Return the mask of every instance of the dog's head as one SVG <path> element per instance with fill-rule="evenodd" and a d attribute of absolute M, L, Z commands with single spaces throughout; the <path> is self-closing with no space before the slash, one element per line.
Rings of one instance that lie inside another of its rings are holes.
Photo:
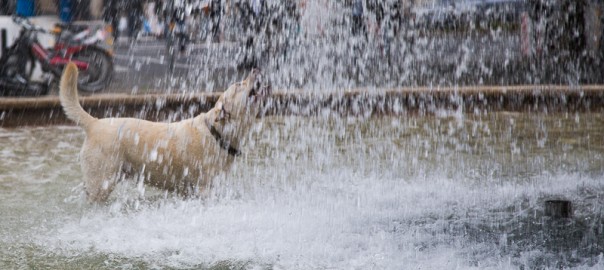
<path fill-rule="evenodd" d="M 212 125 L 221 132 L 222 136 L 236 145 L 237 138 L 249 129 L 251 125 L 259 114 L 264 100 L 271 94 L 271 87 L 259 69 L 253 69 L 245 80 L 230 86 L 219 98 L 214 107 L 209 113 L 213 114 L 211 117 L 213 121 Z"/>
<path fill-rule="evenodd" d="M 244 81 L 231 85 L 220 97 L 216 105 L 222 105 L 226 110 L 232 114 L 238 112 L 246 115 L 250 115 L 249 111 L 257 113 L 260 107 L 261 102 L 271 93 L 271 87 L 269 83 L 265 81 L 265 79 L 262 73 L 259 69 L 253 69 Z"/>

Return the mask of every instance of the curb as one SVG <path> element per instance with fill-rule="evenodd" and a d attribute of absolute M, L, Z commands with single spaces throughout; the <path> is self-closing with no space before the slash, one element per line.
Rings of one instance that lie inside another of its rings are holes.
<path fill-rule="evenodd" d="M 443 110 L 456 110 L 465 113 L 486 113 L 498 111 L 532 112 L 541 113 L 570 112 L 604 112 L 604 85 L 563 86 L 551 85 L 530 85 L 526 86 L 493 86 L 449 87 L 433 88 L 429 87 L 386 89 L 379 90 L 359 89 L 326 93 L 313 93 L 301 90 L 277 91 L 265 102 L 265 110 L 268 115 L 321 116 L 327 115 L 344 116 L 348 115 L 365 117 L 387 115 L 431 115 Z M 192 117 L 211 108 L 221 93 L 176 94 L 151 94 L 137 95 L 115 94 L 102 94 L 80 98 L 82 107 L 96 117 L 133 117 L 156 121 L 175 121 Z M 64 116 L 58 96 L 45 96 L 32 98 L 0 98 L 0 126 L 5 127 L 71 124 Z"/>

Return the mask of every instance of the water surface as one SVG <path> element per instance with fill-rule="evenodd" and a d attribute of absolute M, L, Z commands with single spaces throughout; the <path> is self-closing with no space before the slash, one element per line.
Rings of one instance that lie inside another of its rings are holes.
<path fill-rule="evenodd" d="M 433 116 L 414 117 L 408 116 L 373 118 L 338 118 L 327 115 L 312 118 L 288 117 L 266 117 L 253 131 L 241 157 L 230 172 L 217 178 L 210 197 L 204 200 L 185 200 L 149 187 L 137 186 L 133 181 L 121 183 L 106 206 L 90 206 L 83 201 L 78 153 L 84 138 L 82 131 L 75 127 L 58 126 L 38 128 L 0 129 L 0 261 L 0 269 L 50 268 L 63 269 L 213 268 L 221 269 L 507 269 L 553 267 L 600 269 L 604 267 L 604 115 L 596 113 L 550 114 L 491 113 L 478 115 L 443 111 Z M 574 203 L 573 219 L 555 220 L 543 215 L 544 199 L 565 197 Z"/>

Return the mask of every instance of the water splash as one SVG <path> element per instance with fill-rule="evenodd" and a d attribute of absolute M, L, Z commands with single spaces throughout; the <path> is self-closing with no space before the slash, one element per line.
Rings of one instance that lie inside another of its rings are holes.
<path fill-rule="evenodd" d="M 496 113 L 485 115 L 461 115 L 445 112 L 433 117 L 336 118 L 332 116 L 309 118 L 269 117 L 254 129 L 242 157 L 232 171 L 217 178 L 208 197 L 202 200 L 185 200 L 148 187 L 142 192 L 135 181 L 123 181 L 113 194 L 109 206 L 92 207 L 79 200 L 81 175 L 77 163 L 77 148 L 83 137 L 77 128 L 59 128 L 2 130 L 3 138 L 11 138 L 10 145 L 24 145 L 29 149 L 40 149 L 38 157 L 13 146 L 1 148 L 3 157 L 17 157 L 19 161 L 1 169 L 3 198 L 14 198 L 4 202 L 0 253 L 10 269 L 24 264 L 18 254 L 30 251 L 29 264 L 66 268 L 75 264 L 101 268 L 161 268 L 165 267 L 184 268 L 228 267 L 253 268 L 362 268 L 399 269 L 408 267 L 434 269 L 453 268 L 504 269 L 552 267 L 600 268 L 603 262 L 602 223 L 602 158 L 601 114 L 557 115 Z M 542 200 L 560 194 L 574 202 L 575 211 L 572 223 L 561 227 L 569 234 L 563 233 L 543 213 Z M 56 159 L 70 166 L 54 166 Z M 544 129 L 549 136 L 542 145 Z M 75 143 L 58 143 L 67 140 Z"/>

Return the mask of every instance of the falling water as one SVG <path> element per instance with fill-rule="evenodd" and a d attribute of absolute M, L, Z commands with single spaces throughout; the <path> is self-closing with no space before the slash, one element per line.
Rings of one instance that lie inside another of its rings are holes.
<path fill-rule="evenodd" d="M 327 109 L 312 117 L 268 116 L 258 122 L 246 142 L 243 155 L 228 172 L 216 178 L 208 198 L 186 199 L 129 181 L 121 182 L 106 205 L 94 206 L 84 202 L 78 153 L 85 136 L 79 128 L 61 126 L 37 128 L 0 129 L 0 269 L 38 268 L 63 269 L 76 268 L 111 269 L 169 268 L 260 269 L 523 269 L 557 268 L 604 269 L 604 115 L 600 112 L 527 113 L 438 109 L 428 114 L 401 113 L 396 116 L 343 117 Z M 159 76 L 146 86 L 139 75 L 129 78 L 145 87 L 150 86 L 183 93 L 220 90 L 241 78 L 248 68 L 241 65 L 246 56 L 254 58 L 277 89 L 316 92 L 341 91 L 352 88 L 377 89 L 405 86 L 447 86 L 494 84 L 542 83 L 546 82 L 570 84 L 595 81 L 594 71 L 575 61 L 551 74 L 540 62 L 523 62 L 519 21 L 526 7 L 510 8 L 510 18 L 472 6 L 458 6 L 452 25 L 445 6 L 417 7 L 402 15 L 405 19 L 395 35 L 387 18 L 378 32 L 375 15 L 367 10 L 367 34 L 352 35 L 351 11 L 339 1 L 309 1 L 299 20 L 282 23 L 280 29 L 261 32 L 250 50 L 241 45 L 247 36 L 234 20 L 225 19 L 225 41 L 237 45 L 228 47 L 206 41 L 201 57 L 185 61 L 196 68 L 176 72 L 173 77 Z M 556 197 L 573 202 L 573 218 L 556 220 L 544 214 L 544 201 Z M 132 55 L 128 58 L 138 73 L 146 73 L 151 59 L 141 60 Z M 168 61 L 166 50 L 161 48 L 154 61 Z M 287 33 L 286 39 L 269 31 Z M 492 19 L 475 19 L 482 14 Z"/>
<path fill-rule="evenodd" d="M 322 92 L 358 88 L 385 88 L 407 86 L 505 85 L 543 83 L 572 84 L 601 82 L 601 63 L 603 42 L 589 42 L 600 38 L 598 12 L 604 9 L 601 5 L 587 0 L 583 9 L 551 4 L 541 6 L 535 1 L 510 0 L 506 1 L 461 1 L 456 5 L 439 4 L 439 1 L 426 1 L 430 4 L 412 6 L 394 1 L 381 2 L 381 12 L 368 1 L 364 5 L 364 28 L 355 32 L 351 5 L 345 1 L 307 1 L 306 5 L 290 11 L 282 1 L 267 1 L 269 15 L 260 31 L 250 30 L 246 22 L 232 7 L 231 14 L 223 19 L 224 41 L 235 45 L 227 46 L 211 42 L 211 38 L 206 38 L 202 51 L 194 58 L 184 57 L 194 68 L 182 73 L 179 80 L 161 79 L 157 86 L 192 92 L 208 90 L 221 90 L 228 84 L 241 78 L 250 66 L 257 66 L 268 72 L 276 89 L 299 89 Z M 585 16 L 585 42 L 576 41 L 580 31 L 571 25 L 574 16 Z M 255 41 L 250 48 L 245 45 L 251 38 Z M 570 10 L 567 16 L 560 15 L 560 10 Z M 166 60 L 171 56 L 161 53 Z"/>
<path fill-rule="evenodd" d="M 601 114 L 537 114 L 491 113 L 483 115 L 467 115 L 443 112 L 438 115 L 421 117 L 339 118 L 328 115 L 314 118 L 268 117 L 252 131 L 245 153 L 232 170 L 216 179 L 210 196 L 202 200 L 185 200 L 152 188 L 142 188 L 131 182 L 122 182 L 106 206 L 90 206 L 82 201 L 81 173 L 76 160 L 83 137 L 80 129 L 67 127 L 3 129 L 0 173 L 3 198 L 0 243 L 3 269 L 28 265 L 53 268 L 87 267 L 96 268 L 185 268 L 208 267 L 311 269 L 324 268 L 368 268 L 391 269 L 411 268 L 446 269 L 455 268 L 506 269 L 550 267 L 602 268 L 604 261 L 602 185 L 604 154 L 604 119 Z M 575 209 L 573 219 L 560 222 L 543 215 L 543 200 L 560 196 L 573 201 Z"/>

